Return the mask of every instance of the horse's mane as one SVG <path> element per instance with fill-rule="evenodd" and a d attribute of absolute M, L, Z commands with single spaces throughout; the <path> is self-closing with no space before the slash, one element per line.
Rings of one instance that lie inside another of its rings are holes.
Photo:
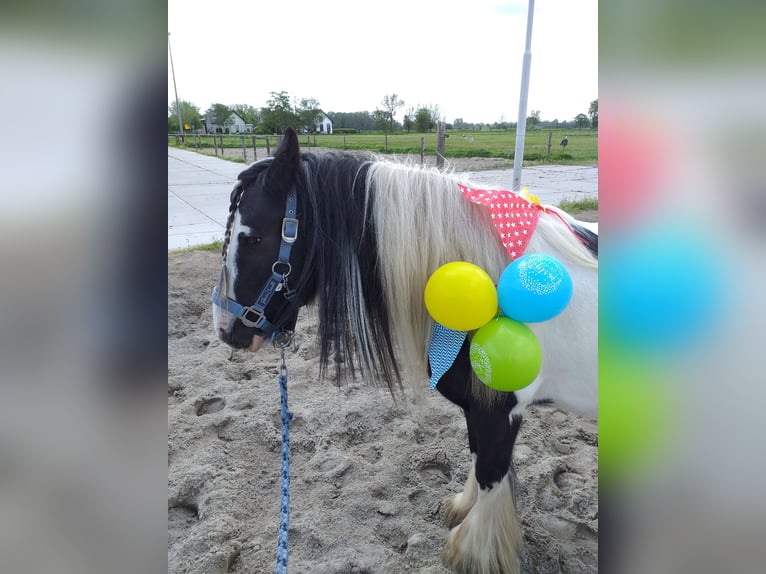
<path fill-rule="evenodd" d="M 358 363 L 365 378 L 386 383 L 393 393 L 402 387 L 400 374 L 403 368 L 414 369 L 413 379 L 421 380 L 427 373 L 427 354 L 432 324 L 423 302 L 423 288 L 434 269 L 451 261 L 461 260 L 473 263 L 484 269 L 495 282 L 509 262 L 509 257 L 498 236 L 486 209 L 465 199 L 458 186 L 459 178 L 434 169 L 379 160 L 373 161 L 347 154 L 314 155 L 306 152 L 303 156 L 307 197 L 311 207 L 312 251 L 308 257 L 318 286 L 320 357 L 322 373 L 333 358 L 339 375 L 344 363 L 353 372 Z M 528 246 L 526 253 L 553 249 L 574 264 L 597 267 L 596 258 L 559 218 L 542 212 L 537 229 Z"/>
<path fill-rule="evenodd" d="M 307 202 L 306 225 L 311 235 L 304 282 L 314 284 L 319 318 L 318 336 L 320 343 L 320 375 L 324 376 L 329 365 L 333 361 L 337 380 L 347 370 L 353 375 L 359 366 L 363 376 L 374 382 L 384 382 L 395 396 L 402 387 L 399 367 L 396 359 L 388 304 L 383 291 L 375 221 L 371 204 L 375 197 L 366 191 L 367 176 L 371 163 L 358 155 L 333 153 L 319 156 L 307 152 L 303 157 L 303 185 Z"/>

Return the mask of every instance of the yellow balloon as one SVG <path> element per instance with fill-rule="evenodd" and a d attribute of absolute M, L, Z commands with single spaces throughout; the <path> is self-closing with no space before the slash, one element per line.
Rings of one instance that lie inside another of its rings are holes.
<path fill-rule="evenodd" d="M 433 319 L 438 323 L 450 329 L 461 331 L 467 331 L 480 328 L 496 316 L 498 309 L 497 291 L 493 281 L 486 272 L 476 265 L 466 262 L 458 261 L 446 264 L 438 268 L 431 276 L 426 284 L 424 296 L 426 308 Z"/>

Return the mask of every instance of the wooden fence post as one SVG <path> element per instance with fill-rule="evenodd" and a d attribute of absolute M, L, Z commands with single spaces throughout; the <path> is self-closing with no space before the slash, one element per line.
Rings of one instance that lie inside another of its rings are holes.
<path fill-rule="evenodd" d="M 388 137 L 386 133 L 385 136 L 385 151 L 388 152 Z"/>
<path fill-rule="evenodd" d="M 314 135 L 313 140 L 314 147 L 316 147 L 316 135 Z"/>
<path fill-rule="evenodd" d="M 421 140 L 420 161 L 421 165 L 424 165 L 425 147 L 425 137 L 423 136 L 422 135 Z"/>
<path fill-rule="evenodd" d="M 270 148 L 270 140 L 269 136 L 266 136 L 266 153 L 267 157 L 271 155 Z"/>
<path fill-rule="evenodd" d="M 243 156 L 244 162 L 247 163 L 246 147 L 245 140 L 245 136 L 241 134 L 241 141 Z"/>
<path fill-rule="evenodd" d="M 444 164 L 444 158 L 446 138 L 448 136 L 445 132 L 446 125 L 445 122 L 438 122 L 437 127 L 437 153 L 436 164 L 437 168 L 442 168 Z"/>
<path fill-rule="evenodd" d="M 547 155 L 549 158 L 551 154 L 552 138 L 552 131 L 548 133 L 547 151 Z"/>
<path fill-rule="evenodd" d="M 217 158 L 218 155 L 218 151 L 217 140 L 215 133 L 213 134 L 214 152 Z"/>
<path fill-rule="evenodd" d="M 253 135 L 252 138 L 253 149 L 254 155 L 254 161 L 258 160 L 257 159 L 256 142 L 256 135 Z"/>
<path fill-rule="evenodd" d="M 344 132 L 343 139 L 344 143 L 343 144 L 343 148 L 345 151 L 346 147 L 346 135 Z"/>
<path fill-rule="evenodd" d="M 200 145 L 200 138 L 199 134 L 195 134 L 195 147 L 197 151 L 199 151 Z"/>

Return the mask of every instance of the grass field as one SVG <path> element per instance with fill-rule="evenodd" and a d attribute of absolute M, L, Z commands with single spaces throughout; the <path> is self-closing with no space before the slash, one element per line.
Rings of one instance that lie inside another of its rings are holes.
<path fill-rule="evenodd" d="M 576 129 L 566 130 L 554 130 L 527 131 L 525 138 L 524 161 L 532 163 L 579 164 L 596 162 L 598 157 L 598 133 L 589 129 L 581 130 Z M 351 150 L 369 150 L 381 153 L 420 154 L 421 137 L 425 138 L 425 154 L 436 154 L 437 136 L 435 132 L 426 134 L 412 133 L 396 133 L 387 135 L 382 133 L 315 135 L 300 135 L 301 147 L 308 148 L 312 146 Z M 514 154 L 516 131 L 451 131 L 446 142 L 445 157 L 496 157 L 512 159 Z M 229 136 L 223 135 L 223 146 L 227 148 L 241 148 L 242 140 L 240 135 Z M 199 136 L 200 146 L 212 148 L 212 136 Z M 256 141 L 257 148 L 265 149 L 267 136 L 258 135 Z M 187 135 L 186 145 L 177 146 L 195 149 L 195 137 Z M 272 149 L 278 144 L 278 136 L 269 136 L 269 142 Z M 559 143 L 565 135 L 568 136 L 568 145 L 565 151 Z M 252 149 L 252 135 L 245 135 L 245 145 Z M 551 156 L 547 155 L 548 135 L 551 131 Z M 176 136 L 168 136 L 168 144 L 176 147 Z"/>

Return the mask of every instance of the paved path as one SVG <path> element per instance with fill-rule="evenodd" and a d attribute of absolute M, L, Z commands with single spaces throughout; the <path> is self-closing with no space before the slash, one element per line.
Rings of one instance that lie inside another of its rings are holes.
<path fill-rule="evenodd" d="M 236 163 L 184 150 L 168 147 L 168 249 L 184 248 L 211 242 L 217 239 L 222 239 L 228 214 L 229 197 L 238 174 L 245 168 L 244 164 Z"/>
<path fill-rule="evenodd" d="M 168 249 L 185 248 L 222 239 L 228 214 L 229 197 L 238 175 L 246 165 L 175 148 L 168 147 Z M 545 203 L 556 205 L 563 199 L 576 199 L 598 196 L 598 167 L 584 166 L 538 166 L 523 169 L 522 174 L 522 184 Z M 472 180 L 479 184 L 511 190 L 512 170 L 487 170 L 469 173 Z"/>
<path fill-rule="evenodd" d="M 546 165 L 523 168 L 521 175 L 521 181 L 522 187 L 528 187 L 530 192 L 539 198 L 541 202 L 557 206 L 563 199 L 576 200 L 591 197 L 598 197 L 598 168 L 594 166 L 574 166 Z M 501 189 L 512 190 L 513 174 L 512 168 L 502 170 L 490 170 L 471 172 L 471 178 L 474 182 Z"/>

